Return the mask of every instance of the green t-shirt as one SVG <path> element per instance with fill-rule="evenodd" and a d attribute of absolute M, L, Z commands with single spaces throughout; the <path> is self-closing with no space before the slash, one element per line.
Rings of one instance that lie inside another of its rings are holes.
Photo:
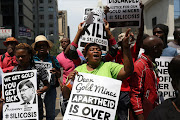
<path fill-rule="evenodd" d="M 92 71 L 88 71 L 87 68 L 87 64 L 82 64 L 84 65 L 79 66 L 76 68 L 74 69 L 77 70 L 78 72 L 87 73 L 88 73 L 96 75 L 108 77 L 112 78 L 117 79 L 117 76 L 121 69 L 121 68 L 125 67 L 124 66 L 117 63 L 111 62 L 101 62 L 99 66 L 95 69 Z"/>

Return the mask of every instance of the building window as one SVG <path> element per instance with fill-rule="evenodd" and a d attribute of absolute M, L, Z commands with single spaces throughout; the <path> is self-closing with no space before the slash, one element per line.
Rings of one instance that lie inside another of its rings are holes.
<path fill-rule="evenodd" d="M 174 0 L 174 23 L 175 27 L 176 27 L 180 26 L 180 1 L 178 0 Z"/>
<path fill-rule="evenodd" d="M 152 18 L 152 28 L 154 28 L 154 27 L 157 23 L 157 17 L 153 17 L 155 18 Z"/>
<path fill-rule="evenodd" d="M 40 23 L 40 27 L 44 27 L 44 23 Z"/>
<path fill-rule="evenodd" d="M 39 15 L 39 19 L 42 19 L 40 20 L 44 19 L 44 15 Z"/>
<path fill-rule="evenodd" d="M 40 35 L 44 35 L 44 31 L 40 31 L 39 33 Z"/>
<path fill-rule="evenodd" d="M 23 18 L 23 16 L 19 16 L 19 24 L 20 26 L 24 25 Z"/>
<path fill-rule="evenodd" d="M 52 3 L 52 0 L 48 0 L 48 3 Z"/>
<path fill-rule="evenodd" d="M 53 35 L 53 31 L 51 31 L 50 30 L 49 35 Z"/>
<path fill-rule="evenodd" d="M 39 11 L 44 11 L 44 7 L 39 7 Z"/>
<path fill-rule="evenodd" d="M 53 23 L 51 23 L 50 22 L 49 27 L 53 27 Z"/>
<path fill-rule="evenodd" d="M 49 15 L 49 19 L 53 19 L 53 15 Z"/>
<path fill-rule="evenodd" d="M 52 7 L 48 7 L 48 11 L 54 11 L 54 8 Z"/>
<path fill-rule="evenodd" d="M 22 14 L 23 14 L 23 6 L 21 5 L 19 5 L 19 13 Z"/>
<path fill-rule="evenodd" d="M 40 3 L 43 3 L 43 0 L 39 0 Z"/>

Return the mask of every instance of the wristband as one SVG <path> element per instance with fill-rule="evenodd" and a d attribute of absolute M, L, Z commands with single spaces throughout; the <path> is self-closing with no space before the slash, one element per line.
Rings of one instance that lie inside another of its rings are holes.
<path fill-rule="evenodd" d="M 73 42 L 72 41 L 71 45 L 77 48 L 78 48 L 78 44 L 76 44 Z"/>

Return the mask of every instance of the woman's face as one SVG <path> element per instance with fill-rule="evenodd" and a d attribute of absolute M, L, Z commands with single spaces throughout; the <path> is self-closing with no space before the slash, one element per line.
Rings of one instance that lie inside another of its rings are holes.
<path fill-rule="evenodd" d="M 27 50 L 23 49 L 18 49 L 18 51 L 17 49 L 15 53 L 16 59 L 17 61 L 20 66 L 27 66 L 28 63 L 30 63 L 31 56 L 28 52 Z"/>
<path fill-rule="evenodd" d="M 39 41 L 41 42 L 37 42 L 36 45 L 36 50 L 39 52 L 37 53 L 43 54 L 47 54 L 47 53 L 49 49 L 48 43 L 45 41 Z"/>
<path fill-rule="evenodd" d="M 101 57 L 102 53 L 100 48 L 97 46 L 91 46 L 88 50 L 86 56 L 88 60 L 88 63 L 96 62 L 100 62 L 101 61 Z"/>

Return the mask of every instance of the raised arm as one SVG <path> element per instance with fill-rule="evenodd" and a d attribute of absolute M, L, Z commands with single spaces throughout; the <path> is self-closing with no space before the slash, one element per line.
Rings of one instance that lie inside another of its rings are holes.
<path fill-rule="evenodd" d="M 131 54 L 130 49 L 129 39 L 130 35 L 129 33 L 131 29 L 128 29 L 124 38 L 123 39 L 122 44 L 123 50 L 123 54 L 124 66 L 120 71 L 117 77 L 117 79 L 123 80 L 124 79 L 128 77 L 132 74 L 134 69 L 133 62 Z"/>
<path fill-rule="evenodd" d="M 80 65 L 82 62 L 83 61 L 82 58 L 79 57 L 77 50 L 79 39 L 82 34 L 83 30 L 82 24 L 83 26 L 84 22 L 81 22 L 78 27 L 78 30 L 76 35 L 72 43 L 70 44 L 69 44 L 64 53 L 68 56 L 68 58 L 72 60 L 76 66 Z"/>
<path fill-rule="evenodd" d="M 109 27 L 109 23 L 104 19 L 105 26 L 105 30 L 107 34 L 107 36 L 109 43 L 110 47 L 109 45 L 109 50 L 105 57 L 105 60 L 103 61 L 110 61 L 114 60 L 116 55 L 117 55 L 118 46 L 116 42 L 115 38 L 112 34 Z"/>
<path fill-rule="evenodd" d="M 143 38 L 142 40 L 144 32 L 144 14 L 143 16 L 144 4 L 143 6 L 142 2 L 140 2 L 141 14 L 141 24 L 139 30 L 139 31 L 136 42 L 137 46 L 136 48 L 138 52 L 139 51 L 143 41 L 142 42 Z"/>

